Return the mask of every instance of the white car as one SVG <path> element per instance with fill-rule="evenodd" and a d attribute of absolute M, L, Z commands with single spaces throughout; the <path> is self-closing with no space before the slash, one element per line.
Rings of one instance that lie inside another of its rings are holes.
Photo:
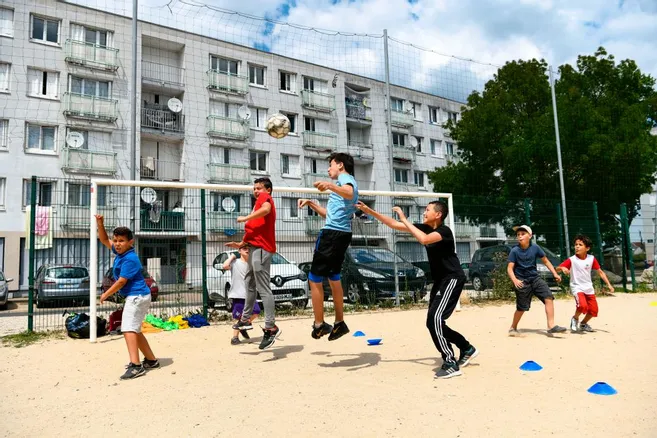
<path fill-rule="evenodd" d="M 295 307 L 305 308 L 309 300 L 309 286 L 306 274 L 297 267 L 296 262 L 289 261 L 279 253 L 275 253 L 272 258 L 270 271 L 271 279 L 271 288 L 276 303 L 291 302 Z M 223 271 L 222 266 L 231 254 L 240 255 L 235 251 L 225 251 L 216 256 L 211 266 L 208 267 L 207 278 L 208 295 L 209 297 L 208 306 L 212 308 L 218 302 L 224 303 L 229 311 L 232 310 L 232 301 L 227 298 L 231 283 L 231 271 Z M 260 296 L 257 301 L 261 303 Z"/>
<path fill-rule="evenodd" d="M 8 283 L 12 282 L 14 278 L 6 278 L 1 270 L 0 273 L 0 309 L 6 309 L 8 300 L 9 293 L 8 288 Z"/>

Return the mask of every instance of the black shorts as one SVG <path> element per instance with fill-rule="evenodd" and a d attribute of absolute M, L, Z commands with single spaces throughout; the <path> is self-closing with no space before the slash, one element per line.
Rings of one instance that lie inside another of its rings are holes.
<path fill-rule="evenodd" d="M 546 299 L 554 299 L 553 295 L 546 282 L 541 277 L 537 277 L 531 280 L 522 280 L 524 285 L 520 288 L 516 288 L 516 307 L 518 311 L 528 311 L 530 308 L 532 296 L 535 296 L 544 303 Z"/>
<path fill-rule="evenodd" d="M 340 273 L 346 252 L 352 240 L 352 233 L 327 229 L 322 229 L 317 239 L 310 271 L 314 276 L 322 277 L 333 276 Z"/>

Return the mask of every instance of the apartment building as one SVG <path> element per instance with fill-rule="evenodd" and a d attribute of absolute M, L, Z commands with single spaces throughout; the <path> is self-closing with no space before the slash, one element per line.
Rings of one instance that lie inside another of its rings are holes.
<path fill-rule="evenodd" d="M 363 190 L 429 191 L 427 172 L 454 159 L 457 147 L 443 126 L 448 119 L 458 120 L 461 104 L 418 91 L 392 86 L 390 99 L 386 102 L 385 83 L 293 59 L 145 22 L 139 22 L 137 104 L 137 159 L 133 162 L 130 149 L 131 67 L 131 19 L 54 0 L 7 1 L 0 3 L 0 113 L 0 265 L 8 276 L 21 279 L 11 287 L 27 287 L 26 208 L 30 201 L 31 175 L 38 175 L 37 204 L 43 206 L 58 205 L 52 219 L 53 254 L 88 249 L 89 179 L 95 177 L 130 179 L 133 167 L 138 180 L 248 184 L 259 176 L 270 176 L 275 187 L 306 187 L 326 176 L 326 157 L 333 151 L 346 151 L 356 158 L 355 176 Z M 136 199 L 135 212 L 125 208 L 126 200 L 101 187 L 98 204 L 109 225 L 128 224 L 131 216 L 138 218 L 136 232 L 141 258 L 161 258 L 163 276 L 173 281 L 179 263 L 187 263 L 186 271 L 198 273 L 201 248 L 199 231 L 189 224 L 199 222 L 200 210 L 189 208 L 195 192 L 183 189 L 156 190 L 163 206 L 159 222 L 150 221 L 148 206 Z M 299 261 L 311 258 L 312 242 L 322 223 L 310 214 L 296 211 L 296 198 L 284 195 L 279 206 L 279 250 Z M 239 232 L 235 211 L 224 211 L 223 199 L 230 196 L 238 207 L 251 205 L 250 195 L 214 194 L 207 210 L 208 246 L 216 252 L 228 238 L 227 228 Z M 291 134 L 280 140 L 269 137 L 264 128 L 268 116 L 278 111 L 287 115 L 291 122 Z M 376 223 L 369 223 L 355 231 L 356 237 L 374 241 L 386 238 Z M 473 236 L 459 243 L 459 255 L 465 262 L 479 245 Z M 399 250 L 409 257 L 422 254 L 411 240 L 400 243 Z M 425 206 L 401 201 L 408 214 L 419 218 Z M 391 110 L 392 161 L 388 150 L 387 110 Z M 480 235 L 464 225 L 457 226 L 457 237 Z"/>

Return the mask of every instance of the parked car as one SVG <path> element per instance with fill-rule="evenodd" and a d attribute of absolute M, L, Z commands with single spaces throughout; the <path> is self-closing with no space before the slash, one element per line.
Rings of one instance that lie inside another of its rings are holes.
<path fill-rule="evenodd" d="M 6 278 L 3 272 L 0 270 L 0 309 L 6 309 L 7 307 L 9 293 L 8 284 L 13 281 L 13 278 Z"/>
<path fill-rule="evenodd" d="M 289 261 L 279 253 L 273 253 L 270 270 L 271 280 L 271 288 L 276 303 L 289 302 L 298 307 L 304 308 L 308 305 L 309 293 L 307 275 L 296 266 L 296 262 Z M 212 265 L 207 268 L 207 283 L 209 299 L 208 306 L 213 308 L 217 302 L 223 302 L 228 310 L 232 311 L 232 300 L 228 300 L 228 294 L 231 284 L 232 271 L 226 271 L 221 268 L 231 254 L 239 256 L 238 251 L 225 251 L 216 256 Z"/>
<path fill-rule="evenodd" d="M 425 273 L 427 284 L 432 284 L 433 280 L 430 268 L 429 261 L 427 260 L 421 260 L 417 261 L 410 262 L 415 266 L 420 269 Z M 468 275 L 470 263 L 468 262 L 460 265 L 463 270 L 467 279 Z"/>
<path fill-rule="evenodd" d="M 146 269 L 142 267 L 142 274 L 144 277 L 147 286 L 149 287 L 152 301 L 157 301 L 159 294 L 159 287 L 157 283 L 154 278 L 150 275 Z M 102 280 L 101 291 L 104 292 L 108 290 L 115 282 L 113 275 L 112 268 L 110 268 L 105 274 Z"/>
<path fill-rule="evenodd" d="M 515 245 L 505 244 L 478 249 L 473 255 L 472 261 L 469 267 L 469 279 L 472 283 L 474 290 L 481 291 L 488 287 L 492 287 L 492 271 L 501 266 L 506 266 L 508 255 Z M 540 260 L 537 260 L 537 269 L 540 276 L 551 286 L 556 286 L 556 282 L 549 270 Z M 559 258 L 552 252 L 545 248 L 541 247 L 545 253 L 552 265 L 556 267 L 560 264 Z M 494 261 L 494 255 L 500 252 L 503 261 Z"/>
<path fill-rule="evenodd" d="M 426 275 L 423 269 L 417 267 L 388 249 L 376 247 L 365 247 L 353 246 L 348 248 L 341 270 L 341 280 L 346 300 L 353 303 L 358 302 L 365 304 L 377 300 L 395 298 L 395 276 L 399 277 L 399 290 L 409 293 L 411 298 L 417 300 L 424 296 L 427 282 Z M 325 299 L 332 294 L 328 279 L 324 279 L 324 293 Z M 312 262 L 305 262 L 298 265 L 304 272 L 309 273 Z M 397 272 L 393 270 L 395 258 L 397 263 Z"/>
<path fill-rule="evenodd" d="M 37 271 L 35 279 L 35 285 L 37 305 L 38 308 L 44 307 L 45 305 L 56 301 L 71 300 L 84 302 L 88 302 L 90 289 L 89 284 L 89 273 L 87 267 L 80 265 L 51 264 L 47 265 L 42 265 Z"/>

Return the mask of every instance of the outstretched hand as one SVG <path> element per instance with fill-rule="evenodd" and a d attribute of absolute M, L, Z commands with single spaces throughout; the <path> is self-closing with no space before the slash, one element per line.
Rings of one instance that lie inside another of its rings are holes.
<path fill-rule="evenodd" d="M 96 214 L 95 216 L 97 223 L 103 223 L 104 221 L 104 216 L 99 214 Z"/>
<path fill-rule="evenodd" d="M 320 191 L 323 192 L 330 189 L 332 183 L 323 181 L 317 181 L 312 185 Z"/>
<path fill-rule="evenodd" d="M 361 201 L 359 201 L 355 203 L 355 207 L 360 210 L 368 214 L 370 214 L 373 210 L 368 206 Z"/>
<path fill-rule="evenodd" d="M 225 244 L 225 246 L 230 248 L 239 249 L 241 246 L 239 242 L 229 242 Z"/>
<path fill-rule="evenodd" d="M 298 199 L 297 204 L 298 208 L 300 209 L 305 207 L 312 202 L 311 200 L 307 199 Z"/>
<path fill-rule="evenodd" d="M 240 216 L 235 220 L 239 223 L 242 223 L 247 221 L 247 217 L 245 216 Z"/>
<path fill-rule="evenodd" d="M 406 216 L 401 208 L 397 206 L 393 207 L 392 211 L 398 215 L 400 220 L 402 220 L 406 219 Z"/>

